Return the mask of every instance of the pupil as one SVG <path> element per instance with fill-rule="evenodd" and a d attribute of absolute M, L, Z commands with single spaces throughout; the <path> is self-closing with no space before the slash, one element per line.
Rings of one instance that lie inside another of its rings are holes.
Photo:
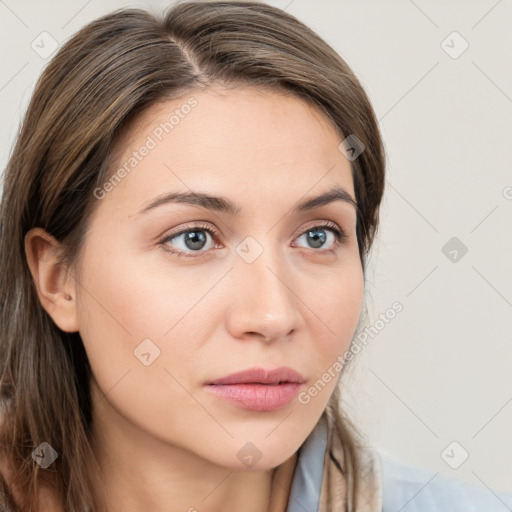
<path fill-rule="evenodd" d="M 205 234 L 201 231 L 192 231 L 185 234 L 185 243 L 189 249 L 201 249 L 205 242 L 206 242 L 206 238 Z"/>
<path fill-rule="evenodd" d="M 308 236 L 312 239 L 313 239 L 313 246 L 316 247 L 320 247 L 325 243 L 326 237 L 324 230 L 319 230 L 318 228 L 314 228 L 316 229 L 313 229 L 308 232 Z"/>

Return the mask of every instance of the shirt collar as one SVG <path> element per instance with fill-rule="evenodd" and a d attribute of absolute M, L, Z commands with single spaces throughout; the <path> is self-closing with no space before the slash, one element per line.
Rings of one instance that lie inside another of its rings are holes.
<path fill-rule="evenodd" d="M 299 453 L 296 467 L 292 483 L 288 505 L 286 512 L 300 512 L 318 510 L 323 474 L 324 460 L 327 444 L 328 430 L 327 419 L 323 414 L 315 427 L 306 439 L 299 449 Z"/>

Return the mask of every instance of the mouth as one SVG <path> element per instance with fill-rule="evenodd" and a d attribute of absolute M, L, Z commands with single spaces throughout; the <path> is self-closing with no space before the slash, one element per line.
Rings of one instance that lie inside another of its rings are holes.
<path fill-rule="evenodd" d="M 282 408 L 289 404 L 296 396 L 302 384 L 298 383 L 283 382 L 279 384 L 248 383 L 238 384 L 211 384 L 207 386 L 208 390 L 218 397 L 231 402 L 237 406 L 248 410 L 264 412 L 274 411 Z"/>
<path fill-rule="evenodd" d="M 306 380 L 301 374 L 287 367 L 283 367 L 273 370 L 266 370 L 259 367 L 229 375 L 226 377 L 207 382 L 205 387 L 216 396 L 244 409 L 262 412 L 271 412 L 282 408 L 291 403 L 296 396 L 300 388 Z"/>
<path fill-rule="evenodd" d="M 215 385 L 220 384 L 252 384 L 275 385 L 286 383 L 296 383 L 303 384 L 306 379 L 298 372 L 288 367 L 281 367 L 271 370 L 257 367 L 237 372 L 224 377 L 213 380 L 206 383 Z"/>

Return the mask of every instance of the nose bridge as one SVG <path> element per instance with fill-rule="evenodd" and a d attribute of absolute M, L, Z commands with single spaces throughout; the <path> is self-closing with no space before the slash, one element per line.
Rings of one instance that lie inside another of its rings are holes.
<path fill-rule="evenodd" d="M 292 291 L 293 287 L 290 281 L 291 273 L 287 271 L 287 267 L 283 257 L 278 248 L 269 243 L 260 243 L 248 236 L 237 248 L 237 256 L 234 271 L 238 289 L 236 304 L 234 305 L 232 323 L 239 336 L 249 332 L 259 333 L 269 339 L 273 339 L 284 336 L 297 327 L 298 312 L 297 307 L 297 298 Z M 268 241 L 273 237 L 269 236 Z"/>

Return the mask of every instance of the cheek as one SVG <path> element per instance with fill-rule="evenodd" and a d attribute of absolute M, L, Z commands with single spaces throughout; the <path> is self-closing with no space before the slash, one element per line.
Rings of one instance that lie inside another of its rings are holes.
<path fill-rule="evenodd" d="M 162 411 L 187 411 L 200 416 L 201 412 L 186 390 L 193 371 L 199 340 L 208 338 L 204 330 L 211 322 L 206 315 L 213 305 L 201 300 L 219 277 L 212 276 L 198 281 L 186 273 L 136 260 L 110 253 L 106 260 L 90 255 L 88 262 L 88 271 L 84 271 L 78 295 L 79 329 L 94 377 L 102 393 L 106 393 L 108 401 L 133 422 L 145 429 L 155 429 L 153 433 L 159 436 L 158 428 L 162 426 Z M 169 414 L 163 418 L 177 429 L 183 422 L 183 416 Z"/>
<path fill-rule="evenodd" d="M 198 269 L 171 267 L 161 255 L 155 254 L 149 258 L 128 257 L 126 253 L 110 251 L 106 254 L 90 250 L 86 256 L 88 263 L 78 289 L 78 309 L 80 332 L 93 369 L 108 371 L 113 377 L 132 367 L 142 365 L 138 354 L 150 352 L 149 360 L 155 361 L 154 367 L 176 367 L 186 375 L 186 368 L 175 364 L 177 360 L 193 360 L 194 353 L 204 339 L 208 337 L 208 328 L 214 321 L 215 315 L 211 298 L 207 297 L 209 291 L 219 279 L 217 272 L 206 272 Z"/>
<path fill-rule="evenodd" d="M 337 340 L 336 346 L 341 347 L 348 344 L 354 333 L 360 316 L 364 290 L 364 278 L 361 267 L 355 263 L 344 266 L 340 272 L 333 272 L 331 279 L 324 279 L 324 286 L 316 292 L 314 296 L 309 295 L 309 299 L 316 304 L 317 321 L 325 325 L 324 331 L 331 335 L 331 340 Z"/>
<path fill-rule="evenodd" d="M 313 377 L 297 398 L 299 409 L 304 408 L 319 416 L 324 409 L 336 386 L 342 373 L 345 356 L 355 333 L 360 316 L 364 290 L 364 278 L 361 267 L 355 263 L 341 272 L 333 273 L 339 277 L 324 281 L 326 286 L 316 294 L 308 294 L 308 305 L 312 311 L 310 316 L 308 358 L 309 364 L 313 371 Z"/>

